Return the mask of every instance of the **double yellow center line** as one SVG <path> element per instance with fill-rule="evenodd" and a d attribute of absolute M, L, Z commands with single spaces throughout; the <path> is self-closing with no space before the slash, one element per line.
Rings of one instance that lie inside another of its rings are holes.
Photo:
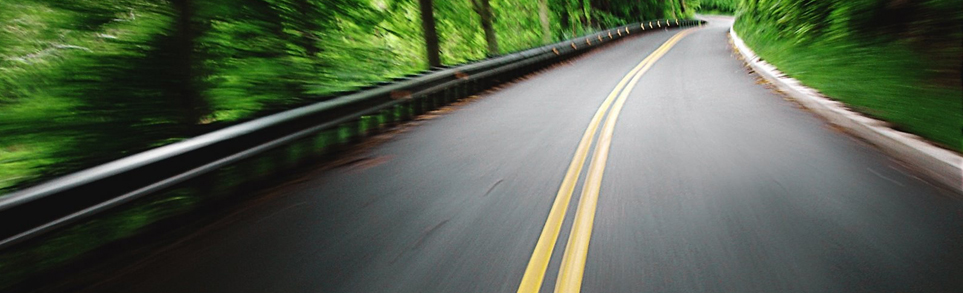
<path fill-rule="evenodd" d="M 519 293 L 537 293 L 541 286 L 575 187 L 588 155 L 591 144 L 600 124 L 605 118 L 586 176 L 571 232 L 563 256 L 554 292 L 579 292 L 582 280 L 602 178 L 617 118 L 628 96 L 639 80 L 650 67 L 680 40 L 691 31 L 685 30 L 673 36 L 631 70 L 616 86 L 603 102 L 593 117 L 583 135 L 561 184 L 518 289 Z"/>

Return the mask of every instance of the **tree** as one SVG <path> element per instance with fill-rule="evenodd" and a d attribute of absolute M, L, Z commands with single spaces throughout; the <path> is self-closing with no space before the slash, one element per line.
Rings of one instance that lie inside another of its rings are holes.
<path fill-rule="evenodd" d="M 471 0 L 475 11 L 480 17 L 481 21 L 481 25 L 484 32 L 489 56 L 497 55 L 499 52 L 497 37 L 493 27 L 493 21 L 494 15 L 489 0 Z"/>
<path fill-rule="evenodd" d="M 430 66 L 468 62 L 504 52 L 523 50 L 558 39 L 572 38 L 595 30 L 663 16 L 671 0 L 351 0 L 32 0 L 0 1 L 0 92 L 0 190 L 37 182 L 262 115 L 332 97 L 336 94 L 413 73 Z M 945 28 L 955 33 L 951 26 L 928 21 L 925 28 Z"/>
<path fill-rule="evenodd" d="M 202 98 L 195 87 L 194 60 L 194 51 L 196 34 L 192 24 L 194 11 L 190 0 L 172 0 L 172 5 L 176 15 L 173 32 L 174 42 L 172 56 L 174 68 L 170 71 L 172 80 L 176 81 L 177 87 L 174 91 L 174 98 L 178 99 L 184 112 L 180 123 L 187 128 L 200 122 L 206 111 Z"/>
<path fill-rule="evenodd" d="M 539 16 L 542 32 L 542 41 L 546 44 L 552 41 L 552 35 L 550 26 L 548 6 L 547 0 L 538 0 Z"/>
<path fill-rule="evenodd" d="M 441 65 L 439 53 L 439 42 L 435 26 L 435 21 L 434 17 L 432 0 L 419 0 L 423 32 L 425 42 L 426 56 L 430 67 L 436 67 Z"/>
<path fill-rule="evenodd" d="M 675 13 L 679 10 L 675 7 L 676 4 L 674 0 L 668 0 L 669 6 L 671 12 L 670 17 L 675 18 L 677 18 L 677 14 Z"/>

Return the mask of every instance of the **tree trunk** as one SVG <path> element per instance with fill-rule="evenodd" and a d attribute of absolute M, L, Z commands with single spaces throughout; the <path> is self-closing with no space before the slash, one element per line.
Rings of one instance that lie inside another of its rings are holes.
<path fill-rule="evenodd" d="M 437 35 L 433 13 L 433 7 L 432 0 L 419 0 L 422 20 L 422 25 L 425 42 L 427 60 L 430 67 L 437 67 L 441 65 L 439 53 L 439 40 Z"/>
<path fill-rule="evenodd" d="M 198 124 L 204 115 L 204 104 L 195 86 L 195 75 L 193 67 L 195 31 L 192 26 L 193 11 L 190 0 L 173 0 L 171 2 L 176 14 L 173 37 L 173 54 L 171 80 L 176 82 L 177 88 L 172 91 L 175 98 L 183 111 L 180 117 L 180 124 L 186 128 Z"/>
<path fill-rule="evenodd" d="M 539 18 L 542 30 L 542 40 L 544 44 L 549 44 L 552 40 L 551 31 L 548 12 L 548 5 L 547 0 L 538 0 Z"/>
<path fill-rule="evenodd" d="M 583 23 L 585 27 L 593 27 L 592 23 L 591 10 L 591 4 L 590 0 L 581 0 L 581 9 L 584 15 L 584 23 Z"/>
<path fill-rule="evenodd" d="M 315 17 L 318 15 L 312 12 L 315 8 L 306 0 L 300 0 L 296 2 L 302 18 L 300 26 L 297 29 L 301 30 L 301 37 L 300 41 L 302 46 L 305 50 L 307 57 L 312 60 L 316 60 L 316 55 L 320 52 L 320 48 L 317 45 L 317 38 L 315 34 L 319 29 L 316 23 Z"/>
<path fill-rule="evenodd" d="M 482 28 L 484 32 L 489 56 L 497 55 L 499 52 L 497 41 L 497 37 L 493 27 L 493 20 L 494 16 L 490 4 L 489 0 L 472 0 L 475 11 L 480 15 Z"/>
<path fill-rule="evenodd" d="M 672 18 L 674 19 L 679 18 L 678 15 L 679 9 L 678 9 L 676 0 L 669 0 L 666 2 L 668 2 L 672 12 L 671 15 L 671 17 L 667 17 L 668 20 L 668 18 Z"/>
<path fill-rule="evenodd" d="M 679 0 L 679 2 L 681 10 L 682 16 L 686 16 L 685 15 L 687 8 L 685 2 L 685 0 Z"/>

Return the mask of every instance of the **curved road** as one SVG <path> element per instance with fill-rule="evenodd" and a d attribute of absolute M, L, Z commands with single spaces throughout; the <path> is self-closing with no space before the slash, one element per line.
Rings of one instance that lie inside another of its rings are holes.
<path fill-rule="evenodd" d="M 711 17 L 709 26 L 688 30 L 662 30 L 633 37 L 509 84 L 410 128 L 365 151 L 363 159 L 344 166 L 321 170 L 279 189 L 260 204 L 233 215 L 84 289 L 88 291 L 155 292 L 384 292 L 516 292 L 524 277 L 544 277 L 526 283 L 535 289 L 593 292 L 810 291 L 824 292 L 925 291 L 963 291 L 963 200 L 924 182 L 870 146 L 848 137 L 759 83 L 734 55 L 726 36 L 731 18 Z M 556 212 L 558 227 L 547 221 L 557 199 L 565 212 Z M 533 261 L 533 254 L 544 257 L 544 265 Z M 535 249 L 541 235 L 545 246 Z M 566 182 L 573 193 L 563 193 Z"/>

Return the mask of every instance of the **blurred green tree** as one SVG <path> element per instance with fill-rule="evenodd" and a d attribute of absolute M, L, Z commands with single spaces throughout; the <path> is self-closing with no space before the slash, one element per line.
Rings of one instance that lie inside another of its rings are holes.
<path fill-rule="evenodd" d="M 455 1 L 399 0 L 21 0 L 0 2 L 0 163 L 0 193 L 157 146 L 173 142 L 265 114 L 329 98 L 339 93 L 444 64 L 457 64 L 524 49 L 603 28 L 640 20 L 682 16 L 682 2 L 655 0 L 466 0 Z"/>

